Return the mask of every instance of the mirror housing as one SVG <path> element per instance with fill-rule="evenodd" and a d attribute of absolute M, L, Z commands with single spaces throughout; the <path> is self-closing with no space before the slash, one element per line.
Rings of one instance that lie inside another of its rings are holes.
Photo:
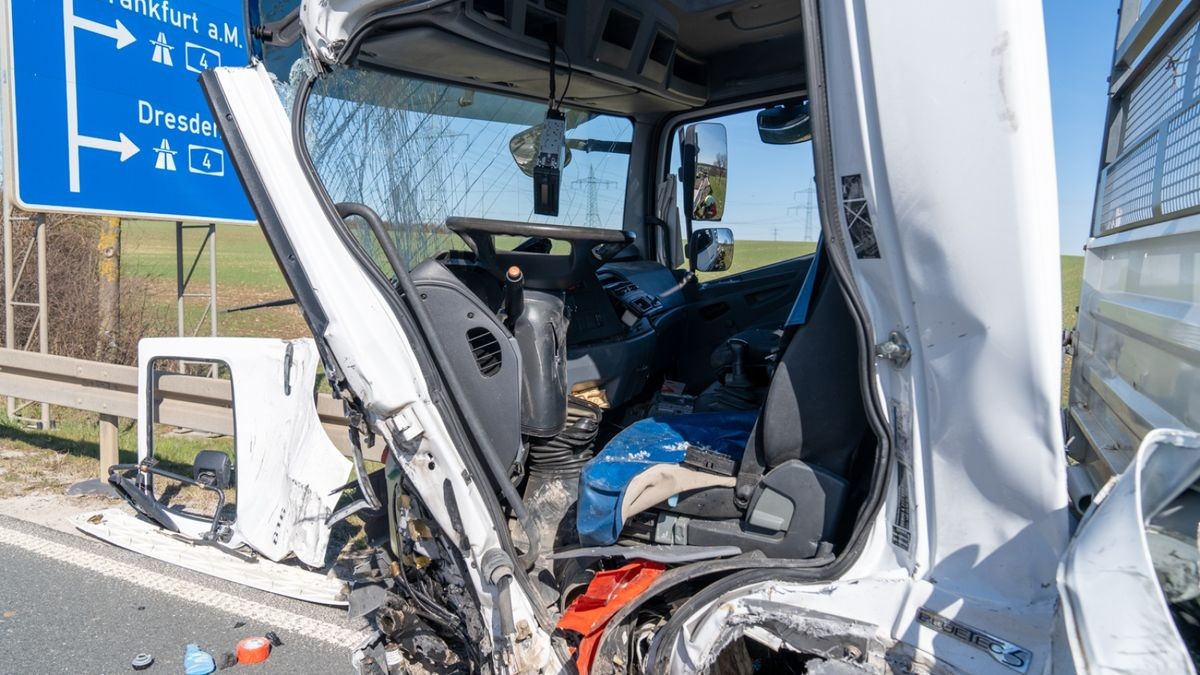
<path fill-rule="evenodd" d="M 193 462 L 193 477 L 196 482 L 219 489 L 225 489 L 231 486 L 232 469 L 230 457 L 223 452 L 212 450 L 202 450 L 196 456 Z"/>
<path fill-rule="evenodd" d="M 685 207 L 692 221 L 720 221 L 723 216 L 726 194 L 728 170 L 728 147 L 726 129 L 722 123 L 697 123 L 686 127 L 682 132 L 681 146 L 683 163 L 681 179 L 684 185 Z"/>
<path fill-rule="evenodd" d="M 695 263 L 695 270 L 701 272 L 710 272 L 727 271 L 732 267 L 734 251 L 734 236 L 731 228 L 707 228 L 694 231 L 690 239 L 688 249 Z"/>
<path fill-rule="evenodd" d="M 775 145 L 794 144 L 809 141 L 812 136 L 812 126 L 809 111 L 809 105 L 807 101 L 800 103 L 792 103 L 761 110 L 756 117 L 760 139 L 765 144 Z"/>
<path fill-rule="evenodd" d="M 533 177 L 538 154 L 540 147 L 541 135 L 545 124 L 538 124 L 517 133 L 510 138 L 509 149 L 515 163 L 526 176 Z M 571 163 L 572 155 L 569 145 L 565 151 L 564 168 Z"/>

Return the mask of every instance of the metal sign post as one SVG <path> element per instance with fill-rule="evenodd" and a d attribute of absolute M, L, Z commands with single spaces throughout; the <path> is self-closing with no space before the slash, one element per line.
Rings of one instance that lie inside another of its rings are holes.
<path fill-rule="evenodd" d="M 179 337 L 198 336 L 207 319 L 209 326 L 209 335 L 217 336 L 216 241 L 216 225 L 211 223 L 206 225 L 186 225 L 181 222 L 176 222 L 177 302 L 177 325 Z M 206 293 L 188 292 L 187 288 L 206 249 L 209 257 L 209 287 Z M 185 324 L 185 301 L 187 297 L 202 298 L 206 299 L 206 304 L 194 328 L 188 334 Z M 201 229 L 206 231 L 185 274 L 184 233 L 188 229 Z"/>
<path fill-rule="evenodd" d="M 205 225 L 190 225 L 176 221 L 176 235 L 177 329 L 179 337 L 189 337 L 200 336 L 207 319 L 209 336 L 218 336 L 217 319 L 218 310 L 217 306 L 216 225 L 212 223 Z M 209 282 L 207 292 L 188 292 L 188 286 L 206 250 L 208 254 L 209 274 Z M 185 274 L 184 231 L 191 229 L 205 230 L 204 235 Z M 206 303 L 193 329 L 188 333 L 185 318 L 185 304 L 188 297 L 205 299 Z M 205 364 L 211 377 L 217 377 L 217 368 L 212 364 Z M 180 372 L 186 373 L 188 362 L 180 361 Z"/>
<path fill-rule="evenodd" d="M 48 349 L 48 335 L 47 312 L 48 303 L 45 217 L 40 215 L 14 218 L 10 202 L 5 194 L 3 201 L 3 230 L 5 329 L 5 346 L 10 349 L 31 350 L 36 336 L 38 352 L 45 353 Z M 42 429 L 50 429 L 49 406 L 44 403 L 38 404 L 9 397 L 6 404 L 6 412 L 9 419 Z M 14 222 L 33 222 L 33 230 L 19 245 L 14 245 Z M 26 336 L 18 336 L 16 315 L 20 311 L 23 315 L 31 311 L 35 314 Z M 30 416 L 26 411 L 35 404 L 41 408 L 37 417 Z M 35 270 L 28 269 L 32 257 Z M 37 300 L 29 299 L 33 295 Z"/>
<path fill-rule="evenodd" d="M 127 216 L 168 220 L 253 222 L 253 215 L 197 80 L 199 73 L 211 67 L 245 65 L 250 60 L 245 7 L 243 0 L 192 0 L 186 3 L 82 2 L 75 0 L 8 0 L 6 62 L 9 75 L 8 117 L 12 127 L 12 192 L 16 204 L 28 210 Z"/>

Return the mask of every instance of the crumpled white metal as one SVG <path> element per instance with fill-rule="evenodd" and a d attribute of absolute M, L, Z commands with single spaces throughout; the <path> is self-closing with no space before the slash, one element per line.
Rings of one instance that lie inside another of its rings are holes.
<path fill-rule="evenodd" d="M 150 454 L 149 439 L 152 432 L 149 401 L 153 362 L 164 359 L 220 361 L 230 369 L 235 410 L 235 479 L 237 490 L 236 518 L 230 548 L 244 543 L 271 560 L 279 561 L 293 553 L 306 565 L 324 566 L 330 531 L 324 523 L 341 495 L 334 491 L 347 480 L 351 464 L 331 442 L 319 422 L 313 394 L 318 355 L 313 339 L 284 340 L 260 338 L 149 338 L 139 342 L 138 451 L 139 462 Z M 184 534 L 196 539 L 209 529 L 208 521 L 173 511 L 166 512 Z"/>
<path fill-rule="evenodd" d="M 1172 673 L 1196 673 L 1195 667 L 1177 632 L 1163 595 L 1156 581 L 1155 566 L 1148 545 L 1145 526 L 1152 518 L 1200 477 L 1200 433 L 1158 429 L 1148 432 L 1139 449 L 1134 465 L 1118 478 L 1105 498 L 1090 511 L 1063 559 L 1058 576 L 1067 636 L 1078 672 L 1091 674 L 1143 672 Z"/>

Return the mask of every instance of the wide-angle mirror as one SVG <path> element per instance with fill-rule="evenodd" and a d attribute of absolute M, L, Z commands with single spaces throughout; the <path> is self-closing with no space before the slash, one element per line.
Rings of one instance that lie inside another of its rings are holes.
<path fill-rule="evenodd" d="M 728 228 L 706 228 L 694 231 L 689 244 L 689 251 L 693 253 L 696 264 L 696 271 L 703 272 L 726 271 L 732 267 L 734 250 L 734 238 L 732 230 Z"/>

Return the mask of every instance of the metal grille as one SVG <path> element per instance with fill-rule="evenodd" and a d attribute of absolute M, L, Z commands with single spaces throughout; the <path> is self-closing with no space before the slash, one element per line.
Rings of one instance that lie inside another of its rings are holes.
<path fill-rule="evenodd" d="M 1120 151 L 1101 173 L 1101 189 L 1095 215 L 1095 234 L 1100 235 L 1118 229 L 1142 225 L 1200 210 L 1200 75 L 1197 71 L 1200 54 L 1196 44 L 1200 20 L 1194 20 L 1171 44 L 1170 49 L 1136 80 L 1130 83 L 1130 93 L 1122 94 L 1124 119 Z"/>
<path fill-rule="evenodd" d="M 1166 214 L 1200 206 L 1200 103 L 1194 104 L 1168 125 L 1164 155 L 1161 195 L 1161 213 Z"/>
<path fill-rule="evenodd" d="M 1150 139 L 1130 154 L 1109 167 L 1107 175 L 1099 221 L 1101 232 L 1153 217 L 1153 187 L 1158 141 L 1156 137 Z"/>
<path fill-rule="evenodd" d="M 1191 61 L 1191 55 L 1196 32 L 1196 23 L 1173 45 L 1170 52 L 1159 60 L 1129 95 L 1122 148 L 1132 147 L 1148 132 L 1156 128 L 1165 118 L 1179 110 L 1184 100 L 1187 74 Z"/>

